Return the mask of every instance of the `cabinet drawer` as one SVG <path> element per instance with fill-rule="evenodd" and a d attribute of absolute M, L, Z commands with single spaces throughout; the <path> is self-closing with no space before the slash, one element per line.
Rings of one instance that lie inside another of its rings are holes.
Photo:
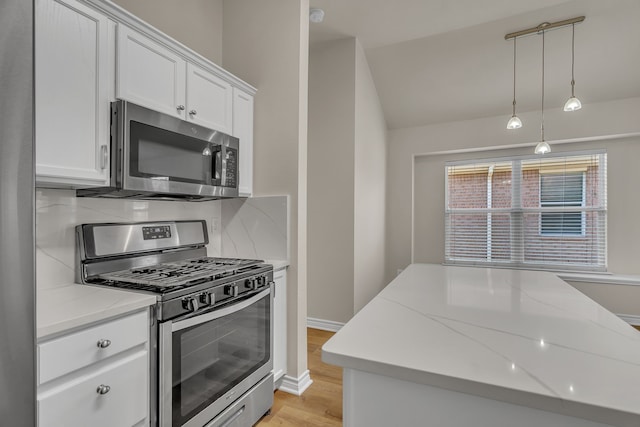
<path fill-rule="evenodd" d="M 119 319 L 100 324 L 74 333 L 38 344 L 39 371 L 38 383 L 41 384 L 63 375 L 144 343 L 148 340 L 147 312 L 145 311 Z M 107 340 L 111 343 L 103 348 L 99 346 L 100 340 Z"/>
<path fill-rule="evenodd" d="M 85 426 L 99 427 L 132 426 L 147 418 L 148 408 L 148 378 L 147 351 L 142 351 L 109 365 L 89 375 L 70 381 L 42 396 L 38 396 L 38 427 Z M 109 386 L 109 391 L 104 394 L 97 393 L 100 386 Z"/>

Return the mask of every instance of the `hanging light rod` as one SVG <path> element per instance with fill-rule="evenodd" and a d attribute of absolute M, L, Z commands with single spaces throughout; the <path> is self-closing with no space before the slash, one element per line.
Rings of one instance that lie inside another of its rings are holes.
<path fill-rule="evenodd" d="M 511 33 L 505 34 L 505 40 L 522 36 L 535 33 L 539 33 L 544 30 L 545 31 L 555 28 L 566 26 L 582 22 L 585 20 L 585 16 L 580 16 L 573 18 L 564 20 L 552 23 L 544 22 L 537 26 L 527 29 Z"/>

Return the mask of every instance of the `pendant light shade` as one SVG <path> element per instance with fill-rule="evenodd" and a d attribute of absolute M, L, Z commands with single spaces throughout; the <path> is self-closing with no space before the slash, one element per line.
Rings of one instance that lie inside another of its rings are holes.
<path fill-rule="evenodd" d="M 550 152 L 551 150 L 550 145 L 545 141 L 540 141 L 536 146 L 534 152 L 536 154 L 545 154 Z"/>
<path fill-rule="evenodd" d="M 567 112 L 575 111 L 581 109 L 582 107 L 580 100 L 575 96 L 574 91 L 575 82 L 574 75 L 575 42 L 575 22 L 572 26 L 572 53 L 571 70 L 572 74 L 571 87 L 571 96 L 566 102 L 564 106 L 564 111 Z"/>
<path fill-rule="evenodd" d="M 513 115 L 509 120 L 507 124 L 507 129 L 511 130 L 513 129 L 517 129 L 522 127 L 522 123 L 521 119 L 517 116 Z"/>
<path fill-rule="evenodd" d="M 572 97 L 568 99 L 564 106 L 564 111 L 569 112 L 578 110 L 582 108 L 582 107 L 581 103 L 579 99 L 573 96 Z"/>
<path fill-rule="evenodd" d="M 513 99 L 512 106 L 513 104 L 512 116 L 509 120 L 507 124 L 507 129 L 511 130 L 521 128 L 522 126 L 522 122 L 518 116 L 517 116 L 515 111 L 516 107 L 516 98 L 515 94 L 516 90 L 516 38 L 513 39 L 514 50 L 513 73 Z"/>

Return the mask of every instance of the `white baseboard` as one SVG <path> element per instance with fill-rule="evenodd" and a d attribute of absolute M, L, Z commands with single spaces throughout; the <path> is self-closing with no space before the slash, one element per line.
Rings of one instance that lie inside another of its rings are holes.
<path fill-rule="evenodd" d="M 307 327 L 317 329 L 335 332 L 339 331 L 344 324 L 344 323 L 337 322 L 333 321 L 314 318 L 307 318 Z"/>
<path fill-rule="evenodd" d="M 621 314 L 617 314 L 618 317 L 631 325 L 638 326 L 640 326 L 640 316 L 634 315 Z"/>
<path fill-rule="evenodd" d="M 310 377 L 309 370 L 307 370 L 301 374 L 299 378 L 297 378 L 286 375 L 281 378 L 281 382 L 278 390 L 285 392 L 295 395 L 300 396 L 313 382 Z"/>

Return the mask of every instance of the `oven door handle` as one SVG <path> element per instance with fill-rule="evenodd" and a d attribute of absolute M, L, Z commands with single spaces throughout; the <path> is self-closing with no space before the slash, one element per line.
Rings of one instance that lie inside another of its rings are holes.
<path fill-rule="evenodd" d="M 173 332 L 208 322 L 215 319 L 220 318 L 241 310 L 250 306 L 271 293 L 271 288 L 268 288 L 253 296 L 247 299 L 242 300 L 239 302 L 217 310 L 215 309 L 207 313 L 172 323 L 171 330 Z"/>

